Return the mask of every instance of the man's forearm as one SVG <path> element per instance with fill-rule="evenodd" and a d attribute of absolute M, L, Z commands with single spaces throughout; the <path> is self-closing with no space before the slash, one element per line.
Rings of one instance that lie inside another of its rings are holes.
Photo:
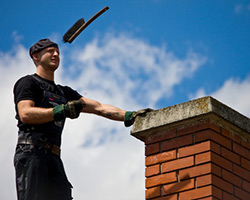
<path fill-rule="evenodd" d="M 47 108 L 35 107 L 35 103 L 33 101 L 29 100 L 23 100 L 18 103 L 18 111 L 20 118 L 23 123 L 30 124 L 41 124 L 54 120 L 56 121 L 60 121 L 66 118 L 69 118 L 73 119 L 77 118 L 85 105 L 80 101 L 70 101 L 66 104 L 64 104 L 58 105 L 52 108 Z"/>
<path fill-rule="evenodd" d="M 124 121 L 124 119 L 126 111 L 114 106 L 106 104 L 103 104 L 95 100 L 90 99 L 83 97 L 81 99 L 85 106 L 82 110 L 82 112 L 95 114 L 110 119 L 118 121 Z"/>
<path fill-rule="evenodd" d="M 51 108 L 47 108 L 31 107 L 22 113 L 22 115 L 20 115 L 22 122 L 28 124 L 42 124 L 53 120 L 53 109 Z"/>
<path fill-rule="evenodd" d="M 120 121 L 124 121 L 124 119 L 126 111 L 121 109 L 114 106 L 108 105 L 106 104 L 102 104 L 102 105 L 99 109 L 97 114 L 101 116 L 105 117 L 109 119 Z"/>
<path fill-rule="evenodd" d="M 21 121 L 26 124 L 40 124 L 48 122 L 53 120 L 53 109 L 51 108 L 45 108 L 35 107 L 35 103 L 33 101 L 29 100 L 23 100 L 18 103 L 18 111 Z"/>

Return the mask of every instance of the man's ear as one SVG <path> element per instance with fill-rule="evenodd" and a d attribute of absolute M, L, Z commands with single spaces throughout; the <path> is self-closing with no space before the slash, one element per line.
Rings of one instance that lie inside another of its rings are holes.
<path fill-rule="evenodd" d="M 32 57 L 34 61 L 38 61 L 40 58 L 40 56 L 38 52 L 37 52 L 33 54 L 32 53 Z"/>

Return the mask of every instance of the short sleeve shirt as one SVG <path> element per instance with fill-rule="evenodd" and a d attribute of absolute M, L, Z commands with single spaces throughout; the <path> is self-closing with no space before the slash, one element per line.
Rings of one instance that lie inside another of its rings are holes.
<path fill-rule="evenodd" d="M 23 100 L 30 100 L 34 101 L 36 107 L 41 107 L 41 103 L 43 98 L 43 94 L 44 90 L 40 87 L 40 83 L 32 76 L 35 76 L 50 84 L 54 90 L 53 92 L 58 93 L 60 93 L 60 90 L 62 90 L 67 101 L 75 100 L 79 100 L 82 96 L 76 91 L 71 88 L 72 87 L 57 85 L 53 82 L 55 81 L 50 81 L 42 78 L 36 74 L 32 75 L 28 75 L 21 78 L 15 84 L 13 92 L 14 92 L 14 99 L 16 111 L 16 118 L 19 119 L 19 118 L 17 108 L 18 101 L 19 102 Z M 20 125 L 21 121 L 19 120 L 18 122 L 18 126 Z"/>

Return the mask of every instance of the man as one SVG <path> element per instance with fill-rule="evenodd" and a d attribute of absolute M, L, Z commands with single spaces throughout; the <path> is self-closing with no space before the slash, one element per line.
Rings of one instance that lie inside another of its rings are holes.
<path fill-rule="evenodd" d="M 72 199 L 71 192 L 72 187 L 67 178 L 64 169 L 60 156 L 61 136 L 64 124 L 66 118 L 76 119 L 81 112 L 86 113 L 91 113 L 105 117 L 113 120 L 124 121 L 126 127 L 132 125 L 137 115 L 141 115 L 150 110 L 147 109 L 136 112 L 126 111 L 110 105 L 104 104 L 94 100 L 83 97 L 79 93 L 67 86 L 56 85 L 54 82 L 54 71 L 58 68 L 60 60 L 60 52 L 57 44 L 47 39 L 40 40 L 30 48 L 30 55 L 36 67 L 36 73 L 32 75 L 28 75 L 18 80 L 14 87 L 14 98 L 19 131 L 18 134 L 18 140 L 14 160 L 14 164 L 16 172 L 16 183 L 18 200 L 68 200 Z"/>

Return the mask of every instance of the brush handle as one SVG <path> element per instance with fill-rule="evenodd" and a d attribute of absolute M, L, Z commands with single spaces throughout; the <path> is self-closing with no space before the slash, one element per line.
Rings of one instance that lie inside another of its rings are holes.
<path fill-rule="evenodd" d="M 72 43 L 77 36 L 91 23 L 98 17 L 110 8 L 107 6 L 106 7 L 102 9 L 97 13 L 93 16 L 85 23 L 69 38 L 68 42 L 71 43 Z"/>

